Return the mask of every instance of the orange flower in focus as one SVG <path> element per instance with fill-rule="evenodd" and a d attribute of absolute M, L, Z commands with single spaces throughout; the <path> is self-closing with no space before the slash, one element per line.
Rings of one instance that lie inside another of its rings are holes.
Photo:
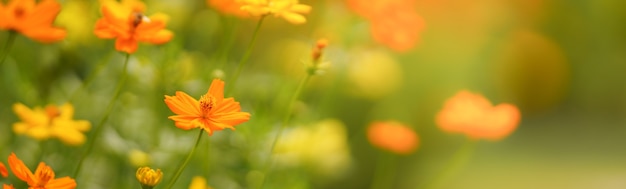
<path fill-rule="evenodd" d="M 395 153 L 400 154 L 406 155 L 411 153 L 417 149 L 419 143 L 419 139 L 416 133 L 410 128 L 401 123 L 393 121 L 387 121 L 385 122 L 373 122 L 369 127 L 367 131 L 368 140 L 375 146 Z"/>
<path fill-rule="evenodd" d="M 168 18 L 166 15 L 158 13 L 148 17 L 143 14 L 145 10 L 145 6 L 142 2 L 135 0 L 124 0 L 120 3 L 112 0 L 103 0 L 101 9 L 103 17 L 96 22 L 95 32 L 96 36 L 106 39 L 116 39 L 115 48 L 119 51 L 125 52 L 131 54 L 135 52 L 138 46 L 138 42 L 142 42 L 154 44 L 162 44 L 171 40 L 173 33 L 165 28 Z"/>
<path fill-rule="evenodd" d="M 6 178 L 7 176 L 8 178 L 8 171 L 5 165 L 1 162 L 0 163 L 0 174 L 1 176 Z"/>
<path fill-rule="evenodd" d="M 202 96 L 198 101 L 187 94 L 178 90 L 175 96 L 165 96 L 165 102 L 169 109 L 177 115 L 169 116 L 170 119 L 175 121 L 175 126 L 181 129 L 187 130 L 195 128 L 200 128 L 206 130 L 210 136 L 213 131 L 223 130 L 225 127 L 235 131 L 234 126 L 249 120 L 250 114 L 246 112 L 241 112 L 240 104 L 233 99 L 235 98 L 224 98 L 224 82 L 219 79 L 214 79 L 206 94 Z"/>
<path fill-rule="evenodd" d="M 504 103 L 494 106 L 485 98 L 478 94 L 474 94 L 468 91 L 462 90 L 453 97 L 447 100 L 443 108 L 436 117 L 436 121 L 439 127 L 446 132 L 457 133 L 462 133 L 473 139 L 480 139 L 499 140 L 511 134 L 517 126 L 520 120 L 521 116 L 517 107 L 513 105 Z"/>
<path fill-rule="evenodd" d="M 13 189 L 15 188 L 11 185 L 3 184 L 3 189 Z"/>
<path fill-rule="evenodd" d="M 30 189 L 71 189 L 76 188 L 76 184 L 75 180 L 71 178 L 66 176 L 61 178 L 55 179 L 55 174 L 53 170 L 43 162 L 40 162 L 34 174 L 30 170 L 15 154 L 16 153 L 11 153 L 8 159 L 9 165 L 12 171 L 17 178 L 24 181 L 28 184 Z"/>
<path fill-rule="evenodd" d="M 392 49 L 399 52 L 406 52 L 413 48 L 419 41 L 419 35 L 425 26 L 423 19 L 416 13 L 414 0 L 377 0 L 373 1 L 365 0 L 347 0 L 348 7 L 359 15 L 370 21 L 371 34 L 375 41 L 387 46 Z"/>
<path fill-rule="evenodd" d="M 64 39 L 66 35 L 66 31 L 64 29 L 53 27 L 52 25 L 61 8 L 60 4 L 54 0 L 44 0 L 37 3 L 33 0 L 11 0 L 7 5 L 3 5 L 2 1 L 0 1 L 0 29 L 5 30 L 12 30 L 20 33 L 36 41 L 44 43 L 55 42 Z"/>
<path fill-rule="evenodd" d="M 246 11 L 245 11 L 240 8 L 244 5 L 237 0 L 206 0 L 207 4 L 215 9 L 220 12 L 227 15 L 233 15 L 242 18 L 250 17 L 250 14 Z"/>

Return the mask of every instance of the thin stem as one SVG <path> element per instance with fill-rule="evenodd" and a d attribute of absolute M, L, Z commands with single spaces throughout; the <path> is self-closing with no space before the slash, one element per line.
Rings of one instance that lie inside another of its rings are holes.
<path fill-rule="evenodd" d="M 294 94 L 290 100 L 288 104 L 282 124 L 280 126 L 276 136 L 274 139 L 270 148 L 270 156 L 272 156 L 275 147 L 281 136 L 284 129 L 288 124 L 291 117 L 293 107 L 304 87 L 308 82 L 313 75 L 312 73 L 309 73 L 302 80 L 299 84 Z M 259 188 L 262 188 L 264 184 L 267 179 L 267 175 L 270 169 L 271 165 L 273 161 L 273 158 L 269 158 L 269 159 L 264 171 L 265 174 L 261 181 L 260 185 L 259 183 Z"/>
<path fill-rule="evenodd" d="M 183 163 L 178 169 L 174 176 L 166 188 L 167 189 L 169 189 L 173 187 L 179 177 L 186 166 L 189 162 L 195 151 L 199 143 L 204 130 L 203 131 L 201 128 L 194 146 L 189 153 L 187 157 Z"/>
<path fill-rule="evenodd" d="M 0 66 L 3 64 L 10 51 L 13 44 L 17 35 L 16 32 L 10 30 L 8 38 L 4 46 L 2 51 L 0 53 Z"/>
<path fill-rule="evenodd" d="M 235 73 L 232 78 L 231 83 L 235 84 L 244 66 L 249 58 L 255 43 L 258 36 L 259 31 L 265 17 L 266 16 L 262 16 L 259 20 L 253 33 L 253 36 L 241 60 L 239 61 L 237 69 Z M 229 85 L 232 86 L 234 85 Z"/>
<path fill-rule="evenodd" d="M 110 55 L 112 54 L 109 54 L 100 62 L 96 65 L 96 67 L 84 81 L 79 88 L 75 90 L 67 100 L 68 102 L 72 102 L 78 93 L 84 89 L 85 88 L 89 86 L 89 85 L 103 69 L 105 67 L 106 63 L 108 63 L 111 56 Z"/>
<path fill-rule="evenodd" d="M 130 54 L 126 54 L 123 69 L 120 80 L 119 80 L 113 96 L 108 105 L 106 109 L 103 117 L 96 127 L 94 133 L 90 137 L 89 144 L 88 142 L 87 150 L 82 154 L 78 163 L 78 167 L 75 170 L 72 178 L 76 179 L 82 167 L 82 165 L 87 155 L 90 153 L 94 146 L 97 137 L 102 130 L 103 126 L 106 122 L 109 116 L 112 111 L 116 101 L 120 94 L 124 84 L 127 77 L 127 70 Z"/>
<path fill-rule="evenodd" d="M 424 187 L 418 187 L 421 188 L 431 189 L 438 188 L 447 179 L 452 176 L 461 168 L 465 165 L 473 152 L 475 148 L 477 141 L 468 139 L 457 151 L 454 155 L 450 160 L 445 168 L 429 183 Z"/>
<path fill-rule="evenodd" d="M 380 152 L 379 155 L 374 177 L 371 185 L 371 189 L 378 189 L 393 188 L 393 180 L 395 173 L 396 166 L 395 155 L 387 152 Z"/>

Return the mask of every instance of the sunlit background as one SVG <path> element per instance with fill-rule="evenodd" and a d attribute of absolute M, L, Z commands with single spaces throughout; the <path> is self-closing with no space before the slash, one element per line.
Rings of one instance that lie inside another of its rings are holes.
<path fill-rule="evenodd" d="M 174 115 L 163 102 L 164 96 L 183 91 L 197 99 L 206 92 L 213 78 L 225 78 L 228 97 L 234 97 L 251 116 L 248 122 L 203 138 L 191 161 L 173 188 L 188 188 L 194 176 L 202 176 L 213 189 L 256 188 L 260 180 L 265 178 L 264 188 L 370 188 L 376 176 L 389 177 L 387 188 L 461 188 L 465 189 L 510 188 L 626 188 L 626 74 L 626 0 L 576 0 L 397 0 L 388 2 L 402 3 L 416 18 L 387 10 L 374 15 L 364 15 L 351 4 L 360 0 L 300 0 L 313 8 L 305 24 L 295 25 L 272 15 L 264 19 L 249 60 L 236 83 L 229 82 L 252 37 L 259 18 L 243 18 L 223 13 L 201 0 L 144 0 L 148 14 L 159 12 L 169 15 L 167 28 L 175 32 L 172 41 L 163 45 L 141 44 L 137 52 L 131 55 L 128 70 L 129 77 L 119 99 L 76 180 L 79 188 L 140 188 L 134 173 L 140 165 L 159 168 L 164 172 L 163 185 L 167 183 L 194 144 L 197 132 L 178 129 L 168 117 Z M 6 60 L 0 67 L 0 160 L 6 163 L 5 157 L 14 151 L 32 171 L 41 160 L 54 169 L 58 177 L 71 175 L 85 146 L 67 146 L 55 139 L 40 141 L 13 132 L 12 125 L 20 121 L 11 107 L 18 102 L 30 107 L 65 103 L 74 95 L 72 102 L 76 110 L 74 118 L 91 121 L 92 127 L 87 139 L 92 141 L 93 128 L 101 119 L 120 76 L 125 56 L 114 49 L 114 41 L 97 38 L 93 33 L 95 21 L 102 16 L 98 1 L 59 0 L 63 7 L 54 24 L 67 30 L 68 36 L 59 43 L 41 44 L 19 34 Z M 481 94 L 494 104 L 507 103 L 516 105 L 521 113 L 521 121 L 514 132 L 501 140 L 479 140 L 473 143 L 463 134 L 443 132 L 436 124 L 435 117 L 446 101 L 462 89 Z M 397 155 L 373 146 L 368 140 L 366 130 L 371 122 L 389 120 L 403 122 L 420 136 L 417 150 L 407 155 Z M 301 79 L 306 77 L 313 45 L 320 37 L 329 40 L 322 59 L 327 64 L 320 74 L 314 75 L 291 110 L 287 106 Z M 288 111 L 293 114 L 272 155 L 271 146 Z M 16 188 L 27 188 L 26 184 L 11 176 L 0 179 L 0 183 L 13 183 Z M 402 24 L 376 25 L 393 18 L 403 20 Z M 0 45 L 4 45 L 10 32 L 0 30 Z M 382 173 L 379 164 L 392 161 Z M 472 149 L 463 151 L 468 142 Z M 80 88 L 88 80 L 89 86 Z"/>

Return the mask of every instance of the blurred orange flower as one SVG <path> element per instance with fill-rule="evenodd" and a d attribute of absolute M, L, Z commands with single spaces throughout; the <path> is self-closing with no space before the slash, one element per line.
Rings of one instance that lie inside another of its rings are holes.
<path fill-rule="evenodd" d="M 135 0 L 123 0 L 119 3 L 112 0 L 103 0 L 101 9 L 103 17 L 97 21 L 94 32 L 98 37 L 106 39 L 116 39 L 115 48 L 119 51 L 125 52 L 131 54 L 135 52 L 138 46 L 138 42 L 144 42 L 154 44 L 162 44 L 171 40 L 174 34 L 165 28 L 168 18 L 166 15 L 158 13 L 148 17 L 143 14 L 145 10 L 145 6 L 142 2 Z"/>
<path fill-rule="evenodd" d="M 2 1 L 0 1 L 0 29 L 7 30 L 12 30 L 20 33 L 36 41 L 44 43 L 55 42 L 64 39 L 66 35 L 66 31 L 64 29 L 53 27 L 52 25 L 61 8 L 60 4 L 54 0 L 44 0 L 37 3 L 33 0 L 11 0 L 7 5 L 3 5 Z"/>
<path fill-rule="evenodd" d="M 414 0 L 377 0 L 373 1 L 365 0 L 347 0 L 347 6 L 356 13 L 370 21 L 371 34 L 375 41 L 387 46 L 392 49 L 399 52 L 406 52 L 413 48 L 419 41 L 419 35 L 425 27 L 424 19 L 416 13 Z"/>
<path fill-rule="evenodd" d="M 15 103 L 13 109 L 22 122 L 14 123 L 13 126 L 13 131 L 17 134 L 22 134 L 27 135 L 38 140 L 44 140 L 52 137 L 56 137 L 66 144 L 71 145 L 80 145 L 84 143 L 86 139 L 85 135 L 82 133 L 89 130 L 91 126 L 90 122 L 83 120 L 73 120 L 74 109 L 71 104 L 65 104 L 61 106 L 48 105 L 44 108 L 38 107 L 31 109 L 20 103 Z"/>
<path fill-rule="evenodd" d="M 13 189 L 15 188 L 11 185 L 3 184 L 3 189 Z"/>
<path fill-rule="evenodd" d="M 416 150 L 419 144 L 419 139 L 417 134 L 410 128 L 399 122 L 393 121 L 387 121 L 383 122 L 375 122 L 371 123 L 367 130 L 368 139 L 372 145 L 395 153 L 405 155 L 409 154 Z"/>
<path fill-rule="evenodd" d="M 220 12 L 227 15 L 233 15 L 242 18 L 250 17 L 250 14 L 246 11 L 242 10 L 241 8 L 243 4 L 241 3 L 237 0 L 206 0 L 207 4 L 215 9 Z"/>
<path fill-rule="evenodd" d="M 0 174 L 1 176 L 6 178 L 7 176 L 8 178 L 8 171 L 5 165 L 1 162 L 0 163 Z"/>
<path fill-rule="evenodd" d="M 187 94 L 178 90 L 175 96 L 169 96 L 165 95 L 165 102 L 169 109 L 177 115 L 169 116 L 170 119 L 175 121 L 175 126 L 181 129 L 187 130 L 195 128 L 200 128 L 206 130 L 210 136 L 213 131 L 223 130 L 224 128 L 228 128 L 234 130 L 234 126 L 249 120 L 250 114 L 246 112 L 241 112 L 240 104 L 233 99 L 235 98 L 224 98 L 224 82 L 219 79 L 214 79 L 206 94 L 202 96 L 198 101 Z"/>
<path fill-rule="evenodd" d="M 494 106 L 485 98 L 478 94 L 474 94 L 468 91 L 464 90 L 458 93 L 453 97 L 447 100 L 443 108 L 436 117 L 436 122 L 440 128 L 447 132 L 456 133 L 462 133 L 473 139 L 480 139 L 499 140 L 511 134 L 516 128 L 520 120 L 521 116 L 517 107 L 513 105 L 504 103 Z"/>
<path fill-rule="evenodd" d="M 301 4 L 296 0 L 240 0 L 243 6 L 242 5 L 241 9 L 247 11 L 253 16 L 259 17 L 267 15 L 272 14 L 277 17 L 281 17 L 287 21 L 293 24 L 302 24 L 306 23 L 306 19 L 302 14 L 307 14 L 311 11 L 312 7 L 308 5 Z"/>
<path fill-rule="evenodd" d="M 8 159 L 9 165 L 12 171 L 17 178 L 24 181 L 29 185 L 31 189 L 72 189 L 76 187 L 76 183 L 75 180 L 67 176 L 61 178 L 55 179 L 55 174 L 53 170 L 43 162 L 40 162 L 34 174 L 30 170 L 15 154 L 16 153 L 11 153 Z"/>

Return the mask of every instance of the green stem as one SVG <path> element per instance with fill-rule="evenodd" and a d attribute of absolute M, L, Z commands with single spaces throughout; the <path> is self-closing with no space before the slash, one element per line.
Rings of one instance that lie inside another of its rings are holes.
<path fill-rule="evenodd" d="M 457 151 L 454 155 L 450 160 L 445 168 L 438 175 L 438 176 L 429 183 L 427 183 L 426 187 L 418 187 L 421 188 L 432 189 L 440 187 L 442 183 L 452 176 L 461 168 L 465 165 L 473 152 L 478 141 L 474 140 L 468 139 Z"/>
<path fill-rule="evenodd" d="M 84 89 L 89 86 L 89 85 L 103 69 L 107 63 L 108 63 L 111 56 L 111 54 L 108 55 L 96 65 L 96 67 L 84 81 L 79 88 L 75 90 L 72 94 L 67 100 L 68 102 L 72 102 L 78 93 Z"/>
<path fill-rule="evenodd" d="M 255 43 L 258 36 L 259 31 L 265 17 L 266 16 L 262 16 L 259 20 L 254 31 L 252 39 L 249 44 L 241 60 L 239 61 L 237 69 L 235 73 L 232 78 L 231 83 L 232 83 L 230 86 L 234 86 L 244 66 L 249 58 Z M 226 90 L 229 91 L 231 90 Z"/>
<path fill-rule="evenodd" d="M 169 189 L 173 187 L 179 177 L 186 166 L 189 162 L 195 151 L 199 143 L 204 130 L 200 129 L 200 131 L 194 146 L 191 150 L 184 162 L 179 167 L 177 171 L 172 179 L 169 183 L 166 189 Z"/>
<path fill-rule="evenodd" d="M 106 109 L 103 117 L 95 128 L 94 133 L 90 137 L 88 144 L 87 149 L 82 155 L 78 163 L 78 167 L 75 170 L 72 178 L 76 179 L 82 167 L 82 165 L 87 155 L 90 153 L 94 146 L 97 137 L 102 130 L 103 126 L 106 122 L 109 116 L 112 111 L 116 101 L 120 94 L 124 84 L 127 77 L 127 70 L 130 54 L 126 54 L 123 69 L 120 80 L 119 80 L 113 96 L 108 105 Z"/>
<path fill-rule="evenodd" d="M 313 75 L 314 74 L 308 73 L 304 79 L 300 82 L 294 94 L 290 100 L 288 104 L 282 124 L 280 126 L 276 136 L 274 139 L 270 148 L 270 156 L 272 156 L 274 149 L 282 134 L 282 132 L 286 126 L 289 122 L 292 113 L 293 107 L 295 103 L 299 97 L 304 87 L 308 82 Z M 265 167 L 264 173 L 265 173 L 264 177 L 262 179 L 260 185 L 259 183 L 259 188 L 262 188 L 264 184 L 270 169 L 271 165 L 273 161 L 273 158 L 269 158 L 268 161 L 269 161 Z"/>
<path fill-rule="evenodd" d="M 10 31 L 9 34 L 8 38 L 4 46 L 2 51 L 0 53 L 0 66 L 3 65 L 4 62 L 10 51 L 11 47 L 12 47 L 14 42 L 17 35 L 15 31 Z"/>
<path fill-rule="evenodd" d="M 387 152 L 380 152 L 379 155 L 374 177 L 371 185 L 371 189 L 378 189 L 393 188 L 392 183 L 395 173 L 396 166 L 395 155 Z"/>

